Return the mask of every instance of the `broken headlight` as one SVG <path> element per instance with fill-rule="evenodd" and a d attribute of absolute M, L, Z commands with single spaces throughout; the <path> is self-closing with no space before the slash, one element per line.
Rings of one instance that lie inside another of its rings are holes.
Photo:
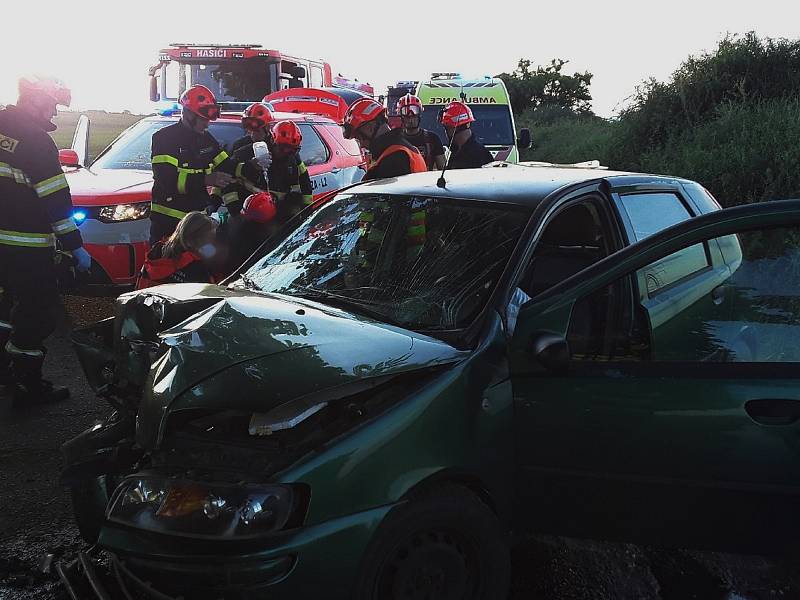
<path fill-rule="evenodd" d="M 295 503 L 295 495 L 292 487 L 281 485 L 247 485 L 207 484 L 190 481 L 151 477 L 127 479 L 116 491 L 108 512 L 108 520 L 121 524 L 160 533 L 194 537 L 235 539 L 263 535 L 283 529 L 292 515 Z"/>

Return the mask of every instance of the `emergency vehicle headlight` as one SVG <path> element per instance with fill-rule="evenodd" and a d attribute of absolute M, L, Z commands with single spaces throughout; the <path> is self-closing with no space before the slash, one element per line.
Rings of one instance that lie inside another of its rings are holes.
<path fill-rule="evenodd" d="M 88 216 L 86 211 L 82 210 L 74 210 L 72 214 L 73 219 L 76 224 L 80 225 Z"/>
<path fill-rule="evenodd" d="M 137 220 L 149 217 L 150 207 L 148 201 L 134 204 L 124 204 L 102 207 L 99 211 L 99 220 L 106 222 L 116 222 Z"/>
<path fill-rule="evenodd" d="M 116 491 L 108 509 L 108 520 L 121 524 L 162 533 L 193 537 L 236 539 L 266 534 L 283 529 L 292 517 L 295 505 L 295 495 L 292 487 L 281 485 L 252 485 L 208 484 L 185 480 L 153 477 L 127 479 Z"/>

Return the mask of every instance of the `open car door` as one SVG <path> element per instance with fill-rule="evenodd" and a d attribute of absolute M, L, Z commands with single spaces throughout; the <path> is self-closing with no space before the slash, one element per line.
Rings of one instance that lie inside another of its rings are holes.
<path fill-rule="evenodd" d="M 88 116 L 81 114 L 77 122 L 76 127 L 71 146 L 71 149 L 75 151 L 78 157 L 78 164 L 87 168 L 89 159 L 89 146 L 90 124 L 90 120 Z"/>
<path fill-rule="evenodd" d="M 517 455 L 517 517 L 533 529 L 571 535 L 626 539 L 657 545 L 675 545 L 770 553 L 797 549 L 800 544 L 800 352 L 800 201 L 783 201 L 733 208 L 690 219 L 619 251 L 532 299 L 521 308 L 512 341 L 510 357 L 515 403 L 515 440 Z"/>

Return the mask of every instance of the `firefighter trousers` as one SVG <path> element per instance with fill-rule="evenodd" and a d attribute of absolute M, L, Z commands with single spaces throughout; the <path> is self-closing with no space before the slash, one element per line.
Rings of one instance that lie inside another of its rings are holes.
<path fill-rule="evenodd" d="M 11 365 L 14 376 L 20 380 L 40 379 L 45 350 L 44 341 L 55 329 L 60 315 L 61 307 L 54 258 L 54 250 L 50 248 L 34 248 L 0 245 L 0 287 L 2 291 L 0 304 L 0 362 Z"/>

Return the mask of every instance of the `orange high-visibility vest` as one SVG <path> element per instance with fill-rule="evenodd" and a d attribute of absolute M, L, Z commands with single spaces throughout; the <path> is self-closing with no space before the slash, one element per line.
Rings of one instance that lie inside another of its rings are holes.
<path fill-rule="evenodd" d="M 411 170 L 410 173 L 424 172 L 428 171 L 427 165 L 423 157 L 419 151 L 400 144 L 388 146 L 381 155 L 371 164 L 371 169 L 375 167 L 386 157 L 396 152 L 404 152 L 408 157 Z"/>

